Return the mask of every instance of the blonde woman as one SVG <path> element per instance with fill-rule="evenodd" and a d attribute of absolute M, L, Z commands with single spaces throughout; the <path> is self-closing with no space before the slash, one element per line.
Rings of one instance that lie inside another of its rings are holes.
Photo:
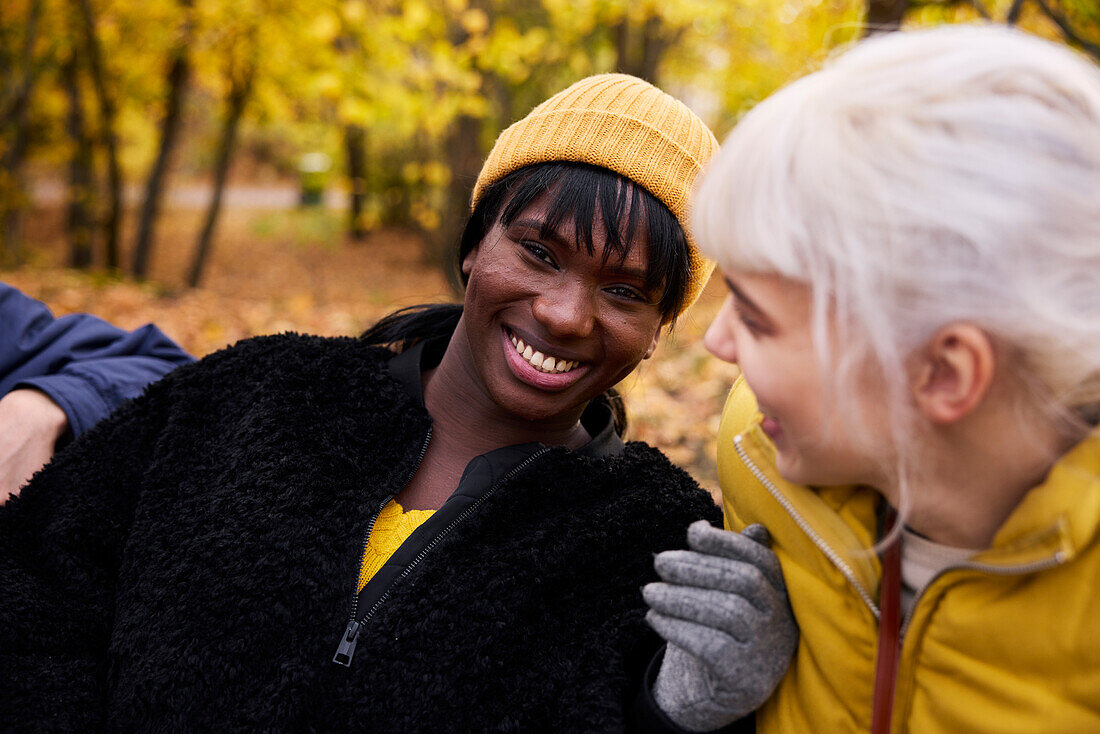
<path fill-rule="evenodd" d="M 791 668 L 756 716 L 761 732 L 1059 732 L 1100 732 L 1100 217 L 1100 70 L 1067 48 L 1007 28 L 962 26 L 884 36 L 863 43 L 754 108 L 730 135 L 699 187 L 693 224 L 702 249 L 716 259 L 731 293 L 706 336 L 709 350 L 742 369 L 725 409 L 719 439 L 719 467 L 729 528 L 761 522 L 771 533 L 801 634 Z M 661 555 L 656 566 L 668 582 L 646 589 L 654 625 L 669 641 L 669 654 L 700 662 L 693 675 L 658 677 L 655 697 L 686 719 L 725 692 L 714 675 L 737 647 L 722 641 L 717 609 L 741 609 L 738 597 L 683 569 L 683 554 L 701 564 L 712 556 L 698 541 L 721 531 L 693 527 L 695 550 Z"/>

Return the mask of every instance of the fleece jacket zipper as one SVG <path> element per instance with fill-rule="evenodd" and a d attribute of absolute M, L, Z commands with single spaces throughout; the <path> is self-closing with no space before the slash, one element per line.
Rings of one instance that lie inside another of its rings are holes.
<path fill-rule="evenodd" d="M 526 458 L 506 473 L 432 538 L 407 566 L 393 583 L 360 619 L 356 619 L 358 604 L 358 590 L 353 591 L 352 604 L 352 615 L 345 631 L 340 640 L 336 654 L 332 660 L 336 663 L 349 668 L 353 657 L 361 628 L 375 614 L 388 598 L 393 587 L 405 579 L 440 541 L 454 528 L 470 515 L 501 486 L 525 469 L 551 449 L 545 446 Z M 416 467 L 418 468 L 427 447 L 427 439 Z M 377 518 L 377 513 L 368 528 L 367 538 Z"/>
<path fill-rule="evenodd" d="M 351 594 L 349 608 L 349 620 L 345 630 L 340 639 L 337 650 L 332 661 L 345 667 L 350 666 L 357 644 L 359 630 L 363 620 L 357 620 L 358 606 L 358 581 L 363 558 L 366 552 L 371 534 L 379 516 L 385 507 L 397 494 L 386 496 L 371 518 L 360 545 L 359 561 Z M 413 467 L 407 476 L 402 486 L 407 485 L 419 469 L 425 455 L 432 436 L 432 428 L 430 425 L 421 445 L 418 457 Z"/>

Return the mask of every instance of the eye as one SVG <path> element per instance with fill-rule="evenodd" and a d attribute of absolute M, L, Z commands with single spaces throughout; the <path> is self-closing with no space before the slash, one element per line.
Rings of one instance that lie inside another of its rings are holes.
<path fill-rule="evenodd" d="M 619 297 L 643 303 L 649 303 L 650 301 L 646 294 L 636 288 L 625 285 L 614 285 L 603 289 L 607 292 Z"/>
<path fill-rule="evenodd" d="M 529 255 L 529 256 L 542 262 L 556 269 L 558 267 L 553 257 L 547 249 L 537 242 L 529 240 L 522 240 L 519 243 Z"/>
<path fill-rule="evenodd" d="M 765 333 L 764 327 L 742 308 L 735 296 L 731 296 L 732 304 L 738 318 L 747 329 L 754 335 L 761 335 Z"/>

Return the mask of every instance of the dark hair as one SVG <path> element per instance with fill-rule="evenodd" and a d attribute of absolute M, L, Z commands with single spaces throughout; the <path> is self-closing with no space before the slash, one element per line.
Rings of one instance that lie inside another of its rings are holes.
<path fill-rule="evenodd" d="M 397 310 L 383 317 L 364 332 L 359 338 L 370 345 L 390 347 L 398 351 L 403 351 L 421 341 L 449 336 L 455 329 L 463 311 L 463 305 L 454 303 L 415 305 Z"/>
<path fill-rule="evenodd" d="M 467 280 L 459 264 L 484 238 L 499 219 L 506 227 L 543 194 L 549 197 L 543 236 L 559 228 L 562 223 L 572 219 L 576 241 L 594 255 L 593 233 L 598 212 L 606 237 L 605 260 L 613 255 L 625 259 L 639 234 L 644 233 L 648 252 L 647 289 L 663 291 L 658 307 L 666 321 L 671 321 L 684 304 L 689 278 L 689 258 L 685 233 L 671 211 L 651 193 L 633 181 L 607 169 L 582 163 L 553 162 L 530 165 L 512 172 L 486 189 L 465 225 L 455 263 L 464 286 Z M 382 318 L 360 336 L 366 343 L 403 350 L 420 341 L 450 335 L 462 315 L 462 304 L 427 304 L 403 308 Z M 625 436 L 627 417 L 621 396 L 613 387 L 595 399 L 611 409 L 617 433 Z"/>

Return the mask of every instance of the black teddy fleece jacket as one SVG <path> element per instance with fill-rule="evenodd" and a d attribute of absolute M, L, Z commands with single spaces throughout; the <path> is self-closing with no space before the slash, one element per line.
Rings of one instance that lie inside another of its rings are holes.
<path fill-rule="evenodd" d="M 646 626 L 639 586 L 653 579 L 652 553 L 684 545 L 686 526 L 701 516 L 717 523 L 721 514 L 706 493 L 654 448 L 631 442 L 619 456 L 589 457 L 555 446 L 510 479 L 435 544 L 408 575 L 398 580 L 362 631 L 351 667 L 333 664 L 333 651 L 346 624 L 367 525 L 382 500 L 399 491 L 414 470 L 431 418 L 386 368 L 391 352 L 352 340 L 285 335 L 250 339 L 176 371 L 65 449 L 0 514 L 0 728 L 6 731 L 324 731 L 363 732 L 618 731 L 634 729 L 629 712 L 645 668 L 661 642 Z"/>

